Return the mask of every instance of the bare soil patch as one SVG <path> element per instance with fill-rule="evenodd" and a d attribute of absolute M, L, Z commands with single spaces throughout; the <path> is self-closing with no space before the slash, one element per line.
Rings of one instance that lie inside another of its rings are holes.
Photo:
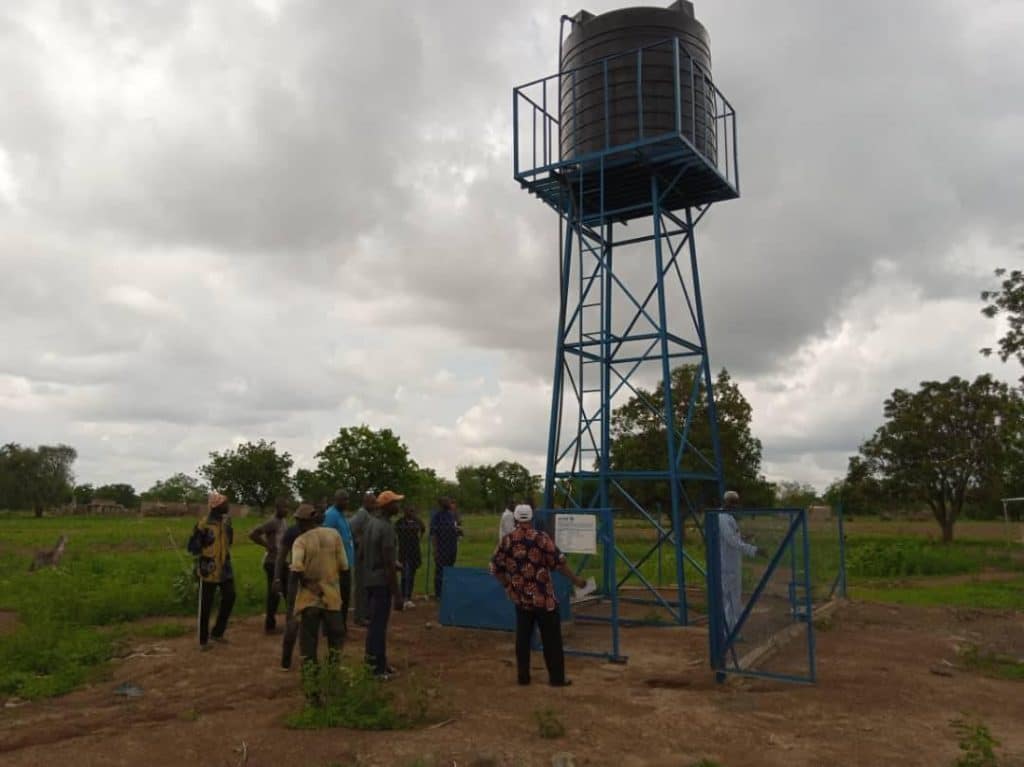
<path fill-rule="evenodd" d="M 243 741 L 249 767 L 273 766 L 384 765 L 402 767 L 424 757 L 439 765 L 549 765 L 555 752 L 573 753 L 576 765 L 685 767 L 704 757 L 728 767 L 816 765 L 949 765 L 957 755 L 956 737 L 948 722 L 966 711 L 984 721 L 1002 742 L 1007 764 L 1024 764 L 1024 685 L 958 670 L 956 648 L 963 639 L 1024 657 L 1024 617 L 1020 613 L 853 604 L 838 612 L 818 637 L 819 684 L 798 686 L 746 680 L 719 686 L 706 666 L 706 639 L 701 629 L 634 628 L 623 634 L 627 666 L 569 658 L 573 687 L 555 690 L 545 685 L 540 655 L 532 687 L 516 687 L 510 635 L 440 628 L 427 607 L 393 615 L 392 660 L 404 674 L 392 684 L 407 684 L 409 676 L 427 672 L 439 674 L 438 702 L 453 721 L 444 727 L 389 733 L 338 730 L 298 732 L 284 728 L 283 719 L 302 704 L 297 674 L 276 671 L 279 637 L 265 637 L 259 617 L 235 624 L 228 633 L 233 644 L 200 655 L 191 637 L 141 642 L 132 657 L 118 663 L 110 680 L 62 698 L 0 710 L 0 762 L 11 767 L 43 764 L 118 765 L 240 764 Z M 550 707 L 568 731 L 563 739 L 539 739 L 534 711 Z M 353 628 L 344 654 L 361 657 L 363 632 Z M 113 690 L 126 681 L 143 688 L 141 698 L 118 697 Z M 930 670 L 939 663 L 951 670 L 940 676 Z"/>

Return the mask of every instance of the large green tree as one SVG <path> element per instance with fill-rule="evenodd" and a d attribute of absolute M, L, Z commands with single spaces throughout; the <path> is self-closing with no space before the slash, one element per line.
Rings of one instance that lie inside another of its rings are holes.
<path fill-rule="evenodd" d="M 502 461 L 494 464 L 460 466 L 456 472 L 459 499 L 463 507 L 470 510 L 500 511 L 506 503 L 512 500 L 523 500 L 536 496 L 539 492 L 541 480 L 520 463 L 511 461 Z"/>
<path fill-rule="evenodd" d="M 257 442 L 246 442 L 220 453 L 211 451 L 209 463 L 200 468 L 200 473 L 213 488 L 228 495 L 234 502 L 260 507 L 268 507 L 280 496 L 292 497 L 290 475 L 293 461 L 289 453 L 278 451 L 274 442 L 261 439 Z"/>
<path fill-rule="evenodd" d="M 928 504 L 941 529 L 943 542 L 953 541 L 955 525 L 970 495 L 983 492 L 1000 481 L 1011 453 L 1008 447 L 1019 442 L 1022 425 L 1022 407 L 1020 394 L 988 375 L 983 375 L 971 382 L 955 376 L 944 382 L 926 380 L 915 393 L 898 388 L 886 401 L 884 407 L 885 422 L 860 449 L 868 476 L 885 484 L 892 495 L 904 501 Z"/>
<path fill-rule="evenodd" d="M 165 480 L 159 480 L 148 490 L 142 493 L 141 497 L 143 501 L 170 503 L 200 503 L 206 500 L 209 490 L 208 486 L 192 476 L 182 473 L 177 473 Z"/>
<path fill-rule="evenodd" d="M 370 490 L 379 492 L 388 489 L 403 493 L 413 488 L 417 480 L 418 465 L 410 458 L 407 447 L 391 429 L 374 430 L 365 425 L 355 427 L 344 427 L 340 429 L 338 435 L 316 454 L 317 464 L 315 471 L 323 487 L 332 489 L 343 488 L 359 493 Z"/>
<path fill-rule="evenodd" d="M 139 497 L 136 493 L 132 485 L 123 483 L 116 483 L 101 486 L 96 488 L 93 494 L 94 498 L 107 500 L 111 500 L 127 508 L 137 508 L 139 504 Z"/>
<path fill-rule="evenodd" d="M 1015 269 L 1009 272 L 1004 269 L 996 269 L 995 276 L 1003 278 L 999 290 L 985 291 L 981 294 L 982 300 L 988 302 L 982 311 L 986 316 L 993 318 L 1001 315 L 1006 318 L 1008 329 L 999 342 L 998 354 L 1004 363 L 1013 356 L 1024 366 L 1024 270 Z M 992 348 L 986 348 L 981 351 L 987 356 L 993 353 Z M 1024 384 L 1024 375 L 1020 380 Z"/>
<path fill-rule="evenodd" d="M 824 492 L 824 500 L 833 507 L 841 506 L 847 515 L 871 515 L 890 510 L 898 502 L 892 496 L 889 486 L 873 474 L 870 464 L 860 455 L 850 457 L 846 476 L 832 483 Z"/>
<path fill-rule="evenodd" d="M 73 465 L 77 457 L 75 449 L 66 445 L 47 446 L 43 445 L 31 449 L 15 443 L 9 443 L 0 448 L 0 507 L 15 509 L 31 508 L 37 517 L 42 516 L 44 509 L 68 502 L 73 499 L 74 480 Z"/>
<path fill-rule="evenodd" d="M 751 433 L 752 408 L 725 369 L 718 374 L 715 384 L 715 399 L 723 472 L 727 486 L 738 491 L 746 506 L 770 505 L 773 500 L 772 487 L 761 474 L 762 443 Z M 664 418 L 664 387 L 660 384 L 652 391 L 638 389 L 628 401 L 614 411 L 611 424 L 612 440 L 610 455 L 611 467 L 615 470 L 643 470 L 660 469 L 669 465 Z M 707 400 L 701 389 L 697 398 L 687 434 L 688 447 L 680 467 L 686 471 L 708 472 L 713 455 Z M 674 419 L 677 425 L 684 423 L 699 367 L 684 364 L 671 372 Z M 624 486 L 633 498 L 650 510 L 669 503 L 670 489 L 665 482 L 625 482 Z M 685 482 L 685 489 L 690 499 L 707 504 L 718 503 L 717 490 L 706 483 Z"/>

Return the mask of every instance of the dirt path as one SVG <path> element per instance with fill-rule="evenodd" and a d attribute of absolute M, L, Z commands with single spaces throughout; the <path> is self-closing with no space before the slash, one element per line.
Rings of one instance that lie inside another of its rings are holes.
<path fill-rule="evenodd" d="M 973 610 L 913 609 L 863 604 L 846 606 L 818 636 L 819 685 L 808 687 L 759 682 L 717 685 L 706 667 L 704 639 L 699 629 L 633 629 L 624 636 L 631 663 L 622 668 L 570 658 L 571 689 L 554 690 L 538 683 L 527 689 L 514 686 L 510 636 L 428 627 L 426 608 L 395 615 L 392 643 L 394 662 L 409 676 L 437 673 L 442 681 L 437 701 L 454 721 L 441 728 L 392 733 L 340 731 L 298 732 L 285 729 L 281 720 L 301 705 L 297 676 L 274 669 L 279 639 L 262 635 L 259 618 L 232 627 L 232 644 L 201 655 L 187 638 L 146 643 L 135 650 L 148 653 L 118 662 L 111 680 L 56 700 L 5 709 L 0 714 L 0 763 L 7 765 L 241 765 L 244 741 L 248 767 L 355 765 L 456 765 L 549 765 L 554 752 L 573 753 L 576 765 L 685 767 L 702 758 L 713 758 L 725 767 L 819 765 L 876 767 L 884 764 L 941 766 L 951 764 L 958 751 L 949 721 L 966 711 L 982 719 L 1003 743 L 1004 765 L 1024 764 L 1024 684 L 958 671 L 943 677 L 930 671 L 944 660 L 954 661 L 957 642 L 994 640 L 1002 651 L 1024 656 L 1024 615 Z M 538 739 L 533 713 L 550 706 L 567 726 L 566 737 L 552 741 Z M 118 698 L 113 689 L 129 680 L 144 690 L 139 699 Z M 363 634 L 353 630 L 345 655 L 358 655 Z"/>

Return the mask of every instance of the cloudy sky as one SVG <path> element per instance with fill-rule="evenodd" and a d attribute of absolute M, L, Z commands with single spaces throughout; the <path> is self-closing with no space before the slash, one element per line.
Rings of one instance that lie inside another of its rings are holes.
<path fill-rule="evenodd" d="M 260 0 L 25 0 L 0 6 L 0 441 L 74 444 L 82 482 L 128 481 L 141 488 L 178 470 L 193 472 L 211 450 L 256 437 L 274 439 L 304 466 L 342 424 L 395 428 L 418 460 L 451 476 L 457 464 L 515 458 L 540 471 L 546 441 L 557 279 L 557 219 L 511 180 L 510 88 L 555 71 L 559 15 L 581 7 L 569 2 Z M 976 353 L 998 336 L 998 325 L 980 315 L 978 292 L 992 283 L 992 268 L 1024 263 L 1024 1 L 1013 0 L 864 0 L 860 2 L 697 0 L 697 14 L 711 32 L 715 79 L 738 109 L 744 197 L 710 211 L 699 240 L 713 366 L 727 366 L 751 401 L 768 477 L 824 484 L 845 470 L 846 458 L 880 422 L 882 400 L 896 386 L 990 370 L 1011 381 L 1021 373 Z M 620 3 L 594 0 L 587 9 L 599 13 Z"/>

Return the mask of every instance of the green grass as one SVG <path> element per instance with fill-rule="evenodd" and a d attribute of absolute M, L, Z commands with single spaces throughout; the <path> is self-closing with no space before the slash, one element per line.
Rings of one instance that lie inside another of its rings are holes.
<path fill-rule="evenodd" d="M 976 581 L 965 583 L 929 585 L 922 583 L 911 585 L 902 585 L 898 583 L 870 583 L 862 585 L 853 584 L 850 588 L 850 597 L 856 600 L 882 602 L 900 605 L 934 607 L 945 606 L 1024 610 L 1024 577 L 1005 581 Z"/>
<path fill-rule="evenodd" d="M 194 607 L 181 604 L 173 589 L 174 576 L 189 559 L 183 547 L 194 523 L 192 519 L 160 519 L 75 517 L 34 519 L 26 515 L 0 513 L 0 609 L 16 611 L 20 622 L 14 632 L 0 637 L 0 694 L 30 699 L 62 694 L 101 675 L 105 664 L 130 635 L 169 638 L 186 632 L 182 626 L 134 627 L 129 631 L 117 629 L 137 619 L 155 616 L 193 615 Z M 233 557 L 239 576 L 235 615 L 256 614 L 262 607 L 264 583 L 260 566 L 261 549 L 244 541 L 246 533 L 258 520 L 237 520 Z M 59 568 L 27 572 L 34 550 L 51 546 L 62 532 L 69 536 L 68 550 Z"/>

